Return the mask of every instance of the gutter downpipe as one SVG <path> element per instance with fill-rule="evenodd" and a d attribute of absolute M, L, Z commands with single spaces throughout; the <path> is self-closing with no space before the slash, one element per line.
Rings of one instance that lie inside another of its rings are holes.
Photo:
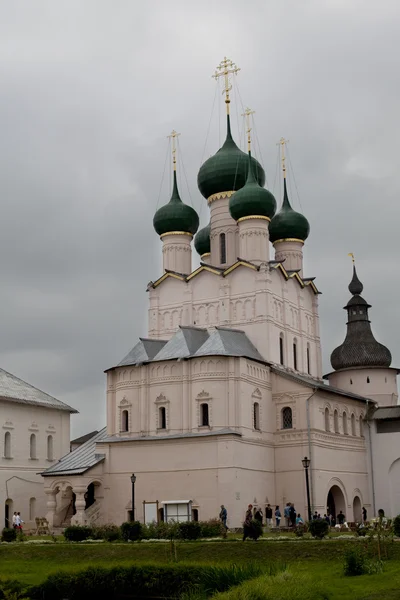
<path fill-rule="evenodd" d="M 376 516 L 375 487 L 374 476 L 373 460 L 372 449 L 372 444 L 371 427 L 369 419 L 369 401 L 370 400 L 366 399 L 367 404 L 366 411 L 366 420 L 368 427 L 369 449 L 369 458 L 371 473 L 372 498 L 373 515 Z"/>
<path fill-rule="evenodd" d="M 310 489 L 311 507 L 311 511 L 313 515 L 314 509 L 314 505 L 313 482 L 313 462 L 311 446 L 311 436 L 310 415 L 309 404 L 314 395 L 317 393 L 318 389 L 314 387 L 314 390 L 310 396 L 306 400 L 306 409 L 307 423 L 308 445 L 308 450 L 310 462 Z"/>

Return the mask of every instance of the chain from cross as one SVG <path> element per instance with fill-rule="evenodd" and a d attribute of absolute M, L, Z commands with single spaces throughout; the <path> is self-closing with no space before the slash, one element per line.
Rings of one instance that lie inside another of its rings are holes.
<path fill-rule="evenodd" d="M 255 114 L 255 111 L 249 108 L 246 108 L 244 113 L 240 116 L 245 117 L 246 124 L 246 128 L 248 147 L 248 152 L 252 151 L 251 150 L 251 133 L 252 129 L 251 124 L 251 120 L 250 120 L 252 115 Z"/>
<path fill-rule="evenodd" d="M 278 143 L 276 144 L 281 146 L 281 159 L 283 175 L 284 179 L 286 179 L 286 162 L 285 149 L 286 145 L 289 141 L 282 137 Z"/>
<path fill-rule="evenodd" d="M 229 76 L 234 75 L 240 70 L 235 63 L 226 57 L 225 56 L 222 62 L 218 65 L 213 76 L 211 76 L 217 80 L 221 77 L 224 77 L 224 88 L 223 92 L 226 96 L 225 100 L 227 107 L 227 111 L 229 114 L 229 108 L 230 98 L 229 93 L 232 87 Z"/>
<path fill-rule="evenodd" d="M 174 129 L 168 137 L 167 135 L 168 138 L 172 140 L 172 156 L 173 166 L 173 170 L 176 171 L 176 140 L 180 133 L 177 133 Z"/>

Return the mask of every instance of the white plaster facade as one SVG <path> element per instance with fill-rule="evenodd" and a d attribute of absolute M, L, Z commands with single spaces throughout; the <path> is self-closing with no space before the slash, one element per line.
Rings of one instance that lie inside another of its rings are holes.
<path fill-rule="evenodd" d="M 70 429 L 70 413 L 76 411 L 5 372 L 0 370 L 0 434 L 1 438 L 0 455 L 0 493 L 3 510 L 3 526 L 9 526 L 14 511 L 20 511 L 26 527 L 30 529 L 34 526 L 34 517 L 45 517 L 47 510 L 46 497 L 40 472 L 46 469 L 69 451 Z"/>

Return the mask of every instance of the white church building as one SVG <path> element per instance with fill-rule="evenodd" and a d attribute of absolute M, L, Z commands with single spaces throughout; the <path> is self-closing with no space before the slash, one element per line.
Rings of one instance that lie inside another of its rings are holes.
<path fill-rule="evenodd" d="M 285 160 L 283 155 L 284 198 L 279 211 L 274 196 L 264 187 L 265 175 L 261 164 L 250 155 L 250 130 L 248 154 L 240 150 L 231 136 L 229 85 L 226 85 L 227 129 L 225 144 L 199 168 L 198 186 L 209 208 L 210 223 L 198 232 L 199 215 L 181 199 L 177 183 L 174 138 L 173 143 L 173 188 L 170 202 L 157 211 L 153 225 L 162 243 L 163 272 L 148 284 L 148 332 L 117 365 L 107 370 L 107 427 L 43 472 L 48 520 L 55 526 L 72 523 L 121 523 L 130 517 L 133 508 L 138 520 L 148 520 L 150 515 L 166 519 L 209 519 L 218 515 L 221 503 L 227 507 L 229 527 L 240 527 L 247 504 L 283 506 L 290 501 L 305 516 L 308 508 L 302 457 L 310 458 L 310 505 L 320 513 L 343 511 L 350 522 L 360 520 L 363 505 L 371 516 L 379 509 L 373 485 L 369 417 L 379 406 L 394 407 L 397 403 L 396 369 L 391 368 L 391 353 L 373 338 L 368 313 L 370 307 L 361 295 L 363 289 L 354 267 L 347 310 L 347 337 L 331 356 L 333 372 L 323 376 L 318 307 L 319 289 L 303 262 L 303 247 L 310 232 L 307 218 L 292 209 L 287 193 Z M 400 512 L 400 489 L 388 486 L 388 510 Z M 226 82 L 234 67 L 227 59 L 218 67 Z M 192 271 L 192 241 L 201 258 L 200 266 Z M 135 504 L 132 508 L 132 473 L 135 477 Z"/>

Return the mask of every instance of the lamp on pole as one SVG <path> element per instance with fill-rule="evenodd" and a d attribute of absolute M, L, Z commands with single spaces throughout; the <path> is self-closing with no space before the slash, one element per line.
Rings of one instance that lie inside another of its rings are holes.
<path fill-rule="evenodd" d="M 132 495 L 132 504 L 131 517 L 131 521 L 134 521 L 135 519 L 135 489 L 136 475 L 134 474 L 132 474 L 130 478 L 131 479 L 132 489 L 131 493 Z"/>
<path fill-rule="evenodd" d="M 310 459 L 307 458 L 309 457 L 304 457 L 304 459 L 302 459 L 302 463 L 305 471 L 306 486 L 307 496 L 308 515 L 308 519 L 310 522 L 312 517 L 311 512 L 310 494 L 309 483 L 309 475 L 308 470 L 310 466 Z"/>

